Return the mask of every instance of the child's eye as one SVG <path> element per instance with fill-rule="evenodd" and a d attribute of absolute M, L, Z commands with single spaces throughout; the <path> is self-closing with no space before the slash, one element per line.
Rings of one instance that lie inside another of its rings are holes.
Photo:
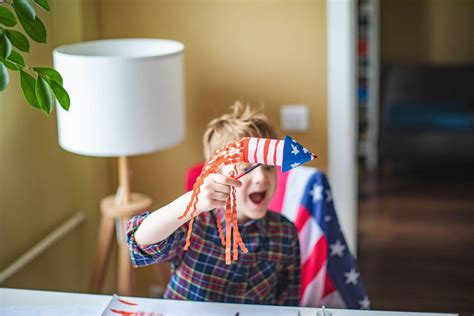
<path fill-rule="evenodd" d="M 265 165 L 264 168 L 265 171 L 272 171 L 275 167 L 276 166 L 269 165 Z"/>

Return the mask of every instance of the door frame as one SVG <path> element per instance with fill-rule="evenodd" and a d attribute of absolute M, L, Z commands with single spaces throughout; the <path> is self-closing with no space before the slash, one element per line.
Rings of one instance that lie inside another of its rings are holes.
<path fill-rule="evenodd" d="M 327 46 L 328 120 L 328 149 L 329 159 L 328 166 L 329 172 L 328 176 L 332 187 L 333 199 L 336 206 L 337 214 L 348 244 L 353 255 L 357 255 L 357 175 L 358 171 L 357 158 L 357 120 L 356 77 L 357 73 L 356 62 L 356 0 L 327 0 Z"/>

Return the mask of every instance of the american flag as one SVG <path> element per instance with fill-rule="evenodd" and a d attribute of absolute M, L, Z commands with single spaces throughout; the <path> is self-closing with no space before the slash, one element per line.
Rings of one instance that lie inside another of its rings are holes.
<path fill-rule="evenodd" d="M 279 171 L 279 183 L 273 200 L 269 209 L 281 213 L 294 222 L 298 230 L 301 252 L 301 277 L 300 306 L 315 307 L 327 307 L 361 309 L 370 309 L 370 302 L 355 262 L 348 248 L 335 211 L 331 191 L 327 179 L 323 173 L 314 168 L 301 166 L 284 173 Z"/>

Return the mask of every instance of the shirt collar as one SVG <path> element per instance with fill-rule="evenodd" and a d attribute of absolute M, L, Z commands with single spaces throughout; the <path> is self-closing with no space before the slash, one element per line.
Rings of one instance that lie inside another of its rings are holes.
<path fill-rule="evenodd" d="M 259 235 L 263 237 L 264 236 L 266 236 L 267 232 L 267 216 L 266 216 L 261 219 L 253 220 L 248 221 L 244 223 L 238 223 L 239 232 L 244 234 L 249 232 L 258 231 Z M 219 220 L 222 228 L 225 229 L 225 210 L 223 209 L 218 209 L 214 211 L 211 211 L 215 213 L 216 214 L 212 214 L 215 216 L 216 220 Z"/>

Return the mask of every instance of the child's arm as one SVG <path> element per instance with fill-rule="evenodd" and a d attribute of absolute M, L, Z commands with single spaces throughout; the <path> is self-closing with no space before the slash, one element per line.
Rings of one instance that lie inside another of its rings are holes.
<path fill-rule="evenodd" d="M 191 198 L 192 191 L 181 196 L 174 201 L 157 210 L 144 219 L 134 234 L 135 241 L 141 246 L 145 246 L 157 243 L 165 239 L 169 236 L 185 223 L 191 219 L 190 212 L 184 219 L 178 219 L 184 212 Z M 232 186 L 240 187 L 242 182 L 220 174 L 212 174 L 205 178 L 204 182 L 201 186 L 201 191 L 198 197 L 197 209 L 196 216 L 203 212 L 209 211 L 216 208 L 224 208 Z"/>

